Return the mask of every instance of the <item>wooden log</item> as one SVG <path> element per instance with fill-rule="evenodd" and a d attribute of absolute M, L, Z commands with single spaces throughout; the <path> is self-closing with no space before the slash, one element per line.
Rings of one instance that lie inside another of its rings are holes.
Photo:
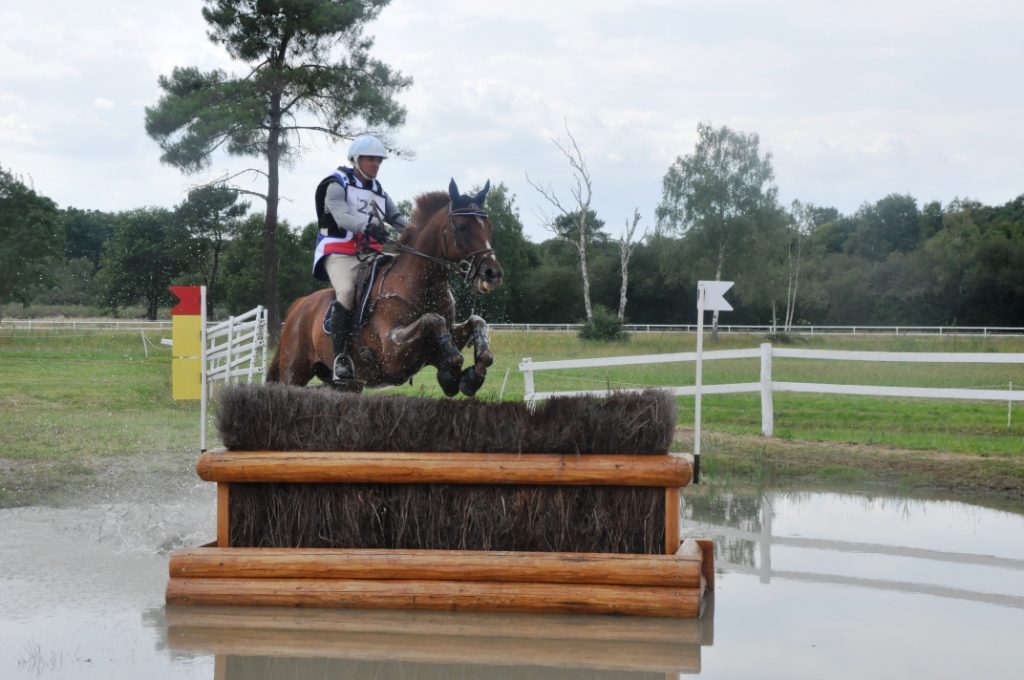
<path fill-rule="evenodd" d="M 197 472 L 202 480 L 220 482 L 282 482 L 466 484 L 514 484 L 682 487 L 689 483 L 692 473 L 691 463 L 686 456 L 664 455 L 639 456 L 627 455 L 575 455 L 553 454 L 366 452 L 288 452 L 206 451 L 197 462 Z"/>
<path fill-rule="evenodd" d="M 164 608 L 167 627 L 182 629 L 252 629 L 282 631 L 319 631 L 336 634 L 363 633 L 425 635 L 459 637 L 504 637 L 526 640 L 536 639 L 559 640 L 570 646 L 579 640 L 600 641 L 638 641 L 690 645 L 706 645 L 712 637 L 713 620 L 707 616 L 697 619 L 680 619 L 645 617 L 608 617 L 577 614 L 547 614 L 480 612 L 456 612 L 421 610 L 326 609 L 267 607 L 171 606 Z"/>
<path fill-rule="evenodd" d="M 679 488 L 675 487 L 667 487 L 665 490 L 665 508 L 664 512 L 665 536 L 665 555 L 674 555 L 678 549 L 680 544 L 680 530 L 679 525 L 680 499 Z"/>
<path fill-rule="evenodd" d="M 230 507 L 229 503 L 230 499 L 230 484 L 226 483 L 217 483 L 217 490 L 216 508 L 217 534 L 216 545 L 221 548 L 228 548 L 230 545 Z"/>
<path fill-rule="evenodd" d="M 701 550 L 702 554 L 702 565 L 701 569 L 705 580 L 707 589 L 713 591 L 715 587 L 714 552 L 714 545 L 712 540 L 708 539 L 695 539 Z"/>
<path fill-rule="evenodd" d="M 407 634 L 399 631 L 385 634 L 356 632 L 341 634 L 319 631 L 292 631 L 172 627 L 168 632 L 168 646 L 174 650 L 209 653 L 234 657 L 321 658 L 358 661 L 395 661 L 436 664 L 464 664 L 488 666 L 534 666 L 550 668 L 573 668 L 615 670 L 626 672 L 699 672 L 701 651 L 698 645 L 677 643 L 629 641 L 575 640 L 570 643 L 564 640 L 522 639 L 481 636 L 475 637 Z"/>
<path fill-rule="evenodd" d="M 265 548 L 192 548 L 175 550 L 170 557 L 169 570 L 171 578 L 310 579 L 364 579 L 470 581 L 666 586 L 688 588 L 699 588 L 701 573 L 701 556 L 699 551 L 684 555 L 657 555 L 449 550 Z"/>
<path fill-rule="evenodd" d="M 701 588 L 685 588 L 581 584 L 567 587 L 563 584 L 438 581 L 283 579 L 244 579 L 216 578 L 204 579 L 170 578 L 165 596 L 168 604 L 433 609 L 460 611 L 502 611 L 592 613 L 696 618 L 700 611 Z"/>

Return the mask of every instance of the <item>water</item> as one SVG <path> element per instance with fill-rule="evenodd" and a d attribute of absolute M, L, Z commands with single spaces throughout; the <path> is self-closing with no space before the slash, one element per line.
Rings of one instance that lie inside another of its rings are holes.
<path fill-rule="evenodd" d="M 703 650 L 704 673 L 713 677 L 1017 678 L 1021 675 L 1018 637 L 1024 629 L 1024 514 L 957 502 L 835 493 L 726 494 L 710 499 L 692 500 L 687 510 L 686 532 L 716 537 L 716 563 L 721 572 L 716 583 L 715 646 Z"/>
<path fill-rule="evenodd" d="M 163 601 L 168 551 L 211 541 L 215 524 L 213 485 L 180 485 L 172 490 L 70 508 L 35 507 L 0 510 L 0 678 L 535 678 L 657 678 L 694 673 L 713 678 L 796 678 L 1021 677 L 1020 633 L 1024 631 L 1024 512 L 952 501 L 843 493 L 724 492 L 695 495 L 687 490 L 683 527 L 689 534 L 716 538 L 717 590 L 703 621 L 657 621 L 622 618 L 478 615 L 426 612 L 341 612 L 250 609 L 164 608 Z"/>

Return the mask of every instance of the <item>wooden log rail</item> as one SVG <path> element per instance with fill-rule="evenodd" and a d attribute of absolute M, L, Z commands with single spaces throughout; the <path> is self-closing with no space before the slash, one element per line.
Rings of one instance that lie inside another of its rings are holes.
<path fill-rule="evenodd" d="M 217 546 L 179 550 L 172 555 L 166 599 L 169 604 L 391 608 L 505 612 L 607 613 L 667 617 L 699 617 L 705 588 L 713 587 L 713 550 L 710 541 L 679 540 L 679 488 L 691 482 L 692 457 L 678 454 L 661 455 L 342 452 L 212 451 L 204 453 L 196 466 L 201 479 L 218 483 Z M 251 483 L 584 485 L 665 488 L 665 555 L 445 550 L 266 548 L 229 547 L 229 498 L 232 485 Z"/>
<path fill-rule="evenodd" d="M 589 455 L 557 454 L 356 452 L 280 452 L 208 451 L 202 455 L 196 467 L 201 479 L 215 482 L 366 483 L 470 484 L 612 485 L 679 488 L 690 483 L 692 474 L 692 458 L 684 455 L 655 455 L 649 456 L 593 454 Z"/>
<path fill-rule="evenodd" d="M 450 550 L 255 548 L 195 548 L 176 551 L 170 561 L 169 569 L 171 578 L 290 578 L 301 579 L 368 578 L 384 580 L 444 580 L 571 583 L 610 585 L 649 585 L 692 588 L 700 587 L 701 576 L 701 555 L 693 545 L 674 555 L 647 555 Z"/>
<path fill-rule="evenodd" d="M 460 551 L 449 551 L 447 565 L 443 555 L 431 557 L 425 554 L 434 551 L 311 550 L 295 549 L 295 558 L 289 559 L 278 549 L 202 549 L 175 552 L 170 567 L 171 575 L 166 594 L 167 604 L 439 609 L 469 611 L 596 613 L 689 618 L 698 617 L 705 585 L 701 547 L 695 540 L 686 540 L 674 556 L 619 556 L 560 553 L 496 553 L 493 560 L 484 552 L 469 552 L 470 568 L 464 568 Z M 632 576 L 622 572 L 624 562 L 613 558 L 633 558 Z M 376 568 L 391 563 L 383 572 Z"/>

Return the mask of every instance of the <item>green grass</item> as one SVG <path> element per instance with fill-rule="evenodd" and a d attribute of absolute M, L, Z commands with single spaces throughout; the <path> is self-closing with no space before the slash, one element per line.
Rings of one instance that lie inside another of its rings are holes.
<path fill-rule="evenodd" d="M 140 336 L 122 333 L 50 334 L 19 333 L 0 337 L 0 404 L 6 425 L 0 432 L 0 449 L 4 458 L 60 458 L 84 454 L 104 456 L 143 450 L 195 447 L 198 440 L 198 403 L 170 401 L 170 356 L 167 348 L 151 348 L 146 358 Z M 1007 428 L 1007 403 L 777 393 L 774 398 L 775 434 L 777 439 L 881 445 L 902 448 L 1008 456 L 1024 454 L 1024 407 L 1015 405 L 1012 425 Z M 496 361 L 479 396 L 483 399 L 522 399 L 525 383 L 516 365 L 525 357 L 543 360 L 695 351 L 694 335 L 681 333 L 635 334 L 629 343 L 584 343 L 570 333 L 494 332 L 492 338 Z M 784 359 L 774 361 L 774 378 L 779 381 L 918 386 L 1004 388 L 1011 382 L 1024 387 L 1024 365 L 891 364 Z M 694 363 L 684 363 L 536 372 L 536 390 L 543 391 L 693 385 Z M 798 346 L 839 349 L 902 351 L 1024 352 L 1024 338 L 851 337 L 817 336 Z M 703 429 L 739 435 L 757 435 L 761 429 L 760 398 L 757 394 L 702 396 Z M 704 362 L 704 384 L 758 381 L 759 363 L 756 359 Z M 397 392 L 441 396 L 432 368 L 428 368 Z M 762 339 L 757 336 L 722 334 L 719 344 L 705 343 L 705 351 L 756 347 Z M 679 425 L 693 426 L 694 398 L 679 397 Z"/>
<path fill-rule="evenodd" d="M 151 350 L 147 359 L 140 336 L 122 333 L 48 334 L 21 333 L 0 338 L 0 403 L 4 424 L 0 432 L 0 457 L 16 460 L 53 460 L 89 458 L 164 450 L 180 450 L 197 447 L 199 428 L 198 402 L 173 402 L 170 398 L 170 354 L 166 348 Z"/>
<path fill-rule="evenodd" d="M 1007 427 L 1007 402 L 888 398 L 788 393 L 774 394 L 775 435 L 778 439 L 875 445 L 912 449 L 1009 456 L 1024 454 L 1024 405 L 1014 405 L 1011 426 Z M 1024 386 L 1024 365 L 1000 364 L 900 364 L 877 362 L 831 362 L 815 360 L 777 359 L 773 362 L 774 381 L 928 387 L 1006 389 L 1011 382 L 1019 389 Z M 695 335 L 678 333 L 635 334 L 629 343 L 584 343 L 570 333 L 496 332 L 492 338 L 496 360 L 478 397 L 497 400 L 507 371 L 503 399 L 521 399 L 524 393 L 523 377 L 516 367 L 525 356 L 535 361 L 695 351 Z M 543 392 L 653 386 L 686 386 L 696 382 L 693 362 L 636 366 L 562 370 L 535 373 L 535 390 Z M 929 336 L 818 336 L 786 345 L 796 347 L 874 351 L 963 352 L 1024 352 L 1024 338 L 935 337 Z M 761 431 L 760 397 L 756 394 L 706 395 L 702 396 L 702 429 L 741 435 L 758 435 Z M 759 382 L 759 359 L 704 361 L 703 384 Z M 755 348 L 764 340 L 759 335 L 723 334 L 716 345 L 706 341 L 704 351 Z M 399 391 L 412 394 L 441 395 L 430 368 Z M 679 425 L 693 427 L 694 397 L 679 397 Z"/>
<path fill-rule="evenodd" d="M 199 449 L 199 402 L 173 402 L 170 397 L 170 350 L 151 346 L 146 357 L 140 335 L 116 332 L 67 334 L 16 332 L 0 335 L 0 505 L 11 502 L 11 478 L 31 473 L 27 487 L 43 489 L 66 484 L 125 456 L 148 462 L 172 454 L 187 457 Z M 778 393 L 774 396 L 775 438 L 762 439 L 759 395 L 703 395 L 704 453 L 722 451 L 721 471 L 749 478 L 778 473 L 805 475 L 810 465 L 819 480 L 857 480 L 864 473 L 839 454 L 846 446 L 921 452 L 908 457 L 906 479 L 938 454 L 984 462 L 989 476 L 976 482 L 979 488 L 998 486 L 1000 477 L 1024 487 L 1024 406 L 1014 406 L 1012 426 L 1007 427 L 1007 403 L 834 396 Z M 525 357 L 542 360 L 695 351 L 695 335 L 686 333 L 634 334 L 630 342 L 582 342 L 571 333 L 493 332 L 492 340 L 496 361 L 479 396 L 489 400 L 503 399 L 522 399 L 525 385 L 516 365 Z M 1024 387 L 1024 365 L 947 365 L 775 360 L 774 378 L 781 381 L 924 386 L 1005 388 L 1010 381 Z M 694 366 L 689 363 L 543 372 L 535 374 L 537 391 L 684 385 L 694 384 Z M 818 336 L 789 346 L 834 349 L 904 351 L 1024 352 L 1024 338 L 994 338 Z M 705 362 L 704 383 L 758 382 L 759 363 L 755 360 Z M 724 333 L 718 343 L 705 342 L 705 351 L 757 347 L 763 337 Z M 433 369 L 426 369 L 398 393 L 440 396 Z M 684 432 L 693 425 L 694 398 L 681 397 L 678 421 Z M 210 445 L 217 445 L 212 427 Z"/>

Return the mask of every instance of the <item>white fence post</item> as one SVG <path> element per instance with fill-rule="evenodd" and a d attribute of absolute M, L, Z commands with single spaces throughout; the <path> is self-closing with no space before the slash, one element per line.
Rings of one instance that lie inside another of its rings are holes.
<path fill-rule="evenodd" d="M 225 356 L 225 367 L 226 369 L 225 384 L 231 384 L 231 373 L 233 361 L 233 352 L 235 339 L 234 335 L 235 327 L 235 316 L 229 316 L 227 330 L 227 338 L 224 346 L 226 351 Z"/>
<path fill-rule="evenodd" d="M 201 422 L 200 435 L 200 452 L 207 452 L 207 437 L 209 390 L 209 370 L 207 365 L 208 355 L 208 350 L 207 346 L 208 338 L 207 307 L 207 286 L 200 286 L 200 335 L 201 394 L 200 415 Z"/>
<path fill-rule="evenodd" d="M 524 401 L 529 402 L 533 401 L 535 391 L 533 371 L 531 366 L 533 358 L 527 357 L 520 362 L 519 369 L 523 374 L 524 378 Z"/>
<path fill-rule="evenodd" d="M 261 382 L 266 382 L 267 366 L 266 356 L 267 352 L 267 338 L 268 332 L 267 313 L 266 308 L 259 306 L 258 316 L 259 320 L 258 328 L 261 350 L 261 362 L 260 366 Z M 251 383 L 252 375 L 250 371 L 249 379 Z"/>
<path fill-rule="evenodd" d="M 770 438 L 773 434 L 773 399 L 772 376 L 772 346 L 769 342 L 760 344 L 761 354 L 760 380 L 761 392 L 762 430 L 763 435 Z"/>

